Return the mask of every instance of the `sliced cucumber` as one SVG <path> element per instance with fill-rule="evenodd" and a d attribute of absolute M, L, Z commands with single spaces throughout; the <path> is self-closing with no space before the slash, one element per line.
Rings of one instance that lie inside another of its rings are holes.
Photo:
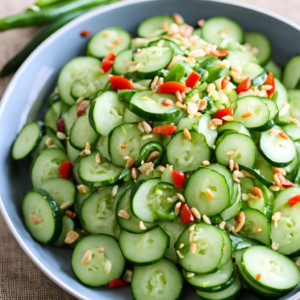
<path fill-rule="evenodd" d="M 275 82 L 275 88 L 276 88 L 275 92 L 279 93 L 278 94 L 276 101 L 279 111 L 286 105 L 289 103 L 289 96 L 286 89 L 282 83 L 276 78 L 274 78 Z M 278 124 L 281 125 L 285 125 L 289 123 L 290 123 L 291 109 L 289 109 L 283 116 L 281 112 L 280 112 Z"/>
<path fill-rule="evenodd" d="M 44 117 L 44 120 L 45 124 L 56 132 L 57 131 L 57 127 L 56 123 L 57 121 L 61 116 L 63 114 L 69 109 L 69 106 L 62 101 L 60 100 L 59 100 L 53 104 L 46 113 Z"/>
<path fill-rule="evenodd" d="M 296 119 L 300 120 L 300 111 L 299 107 L 300 99 L 300 91 L 298 90 L 294 90 L 294 89 L 292 90 L 288 90 L 288 95 L 290 102 L 290 113 L 293 118 L 298 118 Z"/>
<path fill-rule="evenodd" d="M 74 148 L 70 143 L 69 140 L 67 140 L 66 145 L 66 149 L 67 155 L 70 161 L 73 162 L 75 161 L 78 156 L 80 156 L 80 152 L 79 150 Z"/>
<path fill-rule="evenodd" d="M 284 85 L 287 89 L 295 89 L 299 88 L 300 78 L 299 67 L 300 69 L 300 55 L 296 55 L 289 60 L 285 66 L 284 70 L 283 75 L 282 81 Z"/>
<path fill-rule="evenodd" d="M 123 75 L 128 72 L 128 69 L 126 69 L 126 64 L 128 61 L 132 61 L 132 50 L 130 49 L 126 50 L 124 50 L 119 53 L 118 54 L 115 59 L 114 61 L 113 68 L 113 73 L 117 75 Z"/>
<path fill-rule="evenodd" d="M 62 246 L 66 245 L 65 241 L 67 233 L 71 231 L 74 231 L 75 226 L 74 222 L 71 218 L 66 215 L 63 215 L 62 218 L 62 229 L 61 233 L 59 237 L 53 244 L 58 247 L 62 247 Z"/>
<path fill-rule="evenodd" d="M 97 142 L 95 146 L 96 149 L 100 151 L 101 154 L 106 160 L 111 161 L 108 149 L 108 136 L 100 136 L 100 137 Z"/>
<path fill-rule="evenodd" d="M 269 73 L 273 73 L 273 75 L 279 79 L 281 79 L 282 74 L 282 70 L 280 66 L 274 61 L 271 58 L 264 66 L 265 70 Z"/>
<path fill-rule="evenodd" d="M 62 114 L 62 117 L 64 121 L 65 126 L 65 130 L 68 136 L 70 133 L 71 129 L 73 125 L 77 119 L 78 118 L 77 113 L 78 106 L 77 104 L 73 104 L 68 110 Z"/>
<path fill-rule="evenodd" d="M 209 114 L 203 114 L 198 120 L 196 124 L 193 124 L 192 129 L 194 129 L 205 136 L 207 144 L 210 147 L 215 144 L 215 141 L 217 137 L 217 133 L 215 130 L 211 130 L 209 126 L 209 122 L 211 121 L 211 116 L 210 118 Z"/>
<path fill-rule="evenodd" d="M 264 125 L 265 130 L 271 129 L 272 128 L 277 124 L 279 116 L 279 112 L 278 107 L 275 101 L 274 101 L 270 99 L 265 99 L 267 98 L 261 100 L 266 104 L 268 108 L 270 113 L 268 122 Z"/>
<path fill-rule="evenodd" d="M 234 122 L 227 122 L 217 128 L 217 132 L 220 133 L 225 130 L 230 129 L 234 130 L 239 133 L 247 135 L 250 137 L 251 137 L 249 130 L 245 127 L 242 123 L 233 121 Z"/>
<path fill-rule="evenodd" d="M 118 93 L 119 99 L 124 102 L 129 103 L 129 102 L 134 94 L 138 91 L 135 90 L 125 89 L 121 90 L 119 90 Z"/>
<path fill-rule="evenodd" d="M 123 123 L 132 123 L 141 122 L 145 120 L 145 119 L 138 116 L 132 112 L 127 108 L 126 108 L 124 112 L 123 119 Z"/>
<path fill-rule="evenodd" d="M 232 245 L 231 240 L 229 235 L 225 230 L 219 229 L 224 239 L 224 243 L 223 254 L 222 259 L 219 266 L 220 268 L 226 266 L 231 259 L 232 253 Z M 219 228 L 217 227 L 216 227 L 217 229 Z"/>

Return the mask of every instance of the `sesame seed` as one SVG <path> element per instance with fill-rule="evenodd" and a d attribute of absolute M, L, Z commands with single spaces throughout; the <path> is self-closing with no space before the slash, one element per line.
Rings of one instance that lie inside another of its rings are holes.
<path fill-rule="evenodd" d="M 95 161 L 98 165 L 99 164 L 101 163 L 101 159 L 99 153 L 97 153 L 95 157 Z"/>
<path fill-rule="evenodd" d="M 105 273 L 107 276 L 110 272 L 112 267 L 112 264 L 110 260 L 107 260 L 104 268 Z"/>
<path fill-rule="evenodd" d="M 57 132 L 57 134 L 56 134 L 59 139 L 61 140 L 65 140 L 66 138 L 66 134 L 62 132 Z"/>
<path fill-rule="evenodd" d="M 236 154 L 236 152 L 234 151 L 230 151 L 226 153 L 226 155 L 231 156 Z"/>
<path fill-rule="evenodd" d="M 127 160 L 126 165 L 125 163 L 125 168 L 128 169 L 132 167 L 135 162 L 135 159 L 133 157 L 129 157 Z"/>
<path fill-rule="evenodd" d="M 42 218 L 39 216 L 35 214 L 30 214 L 30 220 L 32 224 L 36 225 L 42 222 Z"/>
<path fill-rule="evenodd" d="M 144 140 L 149 139 L 153 137 L 153 135 L 146 135 L 142 137 L 141 140 Z"/>
<path fill-rule="evenodd" d="M 79 234 L 75 231 L 69 231 L 66 235 L 66 237 L 64 241 L 67 244 L 71 244 L 73 243 L 79 238 Z"/>
<path fill-rule="evenodd" d="M 144 132 L 144 129 L 141 122 L 139 122 L 138 125 L 139 130 L 142 132 Z"/>
<path fill-rule="evenodd" d="M 184 136 L 187 140 L 191 140 L 191 135 L 188 129 L 185 127 L 183 132 Z"/>
<path fill-rule="evenodd" d="M 112 196 L 114 197 L 117 193 L 118 187 L 120 186 L 116 185 L 115 185 L 112 190 Z"/>
<path fill-rule="evenodd" d="M 281 188 L 275 185 L 273 185 L 269 187 L 270 190 L 275 191 L 279 191 L 280 189 Z"/>
<path fill-rule="evenodd" d="M 210 189 L 208 187 L 206 190 L 206 193 L 210 200 L 213 200 L 214 199 L 214 195 Z"/>
<path fill-rule="evenodd" d="M 221 118 L 224 120 L 227 121 L 234 121 L 234 118 L 232 116 L 228 115 Z"/>
<path fill-rule="evenodd" d="M 129 219 L 130 217 L 129 213 L 125 210 L 121 210 L 118 212 L 118 216 L 125 219 Z"/>
<path fill-rule="evenodd" d="M 196 250 L 196 244 L 192 244 L 190 248 L 190 252 L 193 254 L 195 254 Z"/>
<path fill-rule="evenodd" d="M 184 246 L 184 244 L 182 242 L 179 247 L 181 250 Z"/>
<path fill-rule="evenodd" d="M 184 257 L 180 252 L 178 249 L 176 252 L 179 258 L 183 259 Z"/>
<path fill-rule="evenodd" d="M 240 181 L 237 176 L 233 175 L 233 178 L 234 182 L 239 183 L 240 183 Z"/>
<path fill-rule="evenodd" d="M 182 203 L 185 203 L 185 199 L 183 195 L 179 193 L 176 193 L 177 196 Z"/>
<path fill-rule="evenodd" d="M 234 162 L 231 158 L 229 161 L 229 167 L 230 171 L 233 171 L 234 169 Z"/>
<path fill-rule="evenodd" d="M 156 88 L 159 78 L 160 77 L 156 76 L 155 77 L 152 82 L 151 85 L 151 90 L 156 90 Z"/>
<path fill-rule="evenodd" d="M 203 162 L 202 160 L 202 164 L 206 166 L 211 164 L 210 163 L 208 160 L 204 160 Z"/>
<path fill-rule="evenodd" d="M 189 237 L 189 242 L 191 243 L 193 241 L 195 234 L 195 232 L 193 231 L 191 231 Z"/>
<path fill-rule="evenodd" d="M 87 194 L 89 192 L 89 188 L 86 186 L 82 184 L 78 185 L 77 184 L 77 189 L 80 194 Z"/>
<path fill-rule="evenodd" d="M 204 222 L 211 225 L 212 223 L 211 219 L 207 216 L 205 214 L 203 217 Z"/>
<path fill-rule="evenodd" d="M 243 201 L 247 201 L 249 198 L 248 194 L 244 193 L 242 193 L 242 199 Z"/>
<path fill-rule="evenodd" d="M 95 250 L 100 253 L 101 253 L 105 251 L 105 248 L 103 247 L 99 247 Z"/>
<path fill-rule="evenodd" d="M 46 139 L 45 144 L 48 148 L 49 146 L 50 148 L 51 144 L 52 146 L 54 141 L 53 138 L 50 138 L 50 137 Z"/>
<path fill-rule="evenodd" d="M 272 242 L 271 246 L 272 250 L 276 251 L 277 249 L 278 251 L 279 245 L 279 244 L 275 242 Z"/>
<path fill-rule="evenodd" d="M 61 204 L 60 209 L 64 210 L 64 209 L 68 208 L 71 203 L 72 202 L 68 201 L 66 202 Z"/>
<path fill-rule="evenodd" d="M 85 264 L 89 263 L 92 259 L 92 254 L 90 250 L 87 250 L 84 255 L 81 261 L 81 264 Z"/>
<path fill-rule="evenodd" d="M 182 203 L 181 202 L 177 202 L 175 206 L 175 215 L 178 215 L 180 211 Z"/>

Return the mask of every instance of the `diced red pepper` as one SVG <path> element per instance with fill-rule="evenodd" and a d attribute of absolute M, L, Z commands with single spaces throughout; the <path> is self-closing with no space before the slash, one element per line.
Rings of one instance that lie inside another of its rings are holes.
<path fill-rule="evenodd" d="M 300 195 L 296 195 L 288 199 L 288 201 L 291 207 L 295 205 L 296 204 L 300 203 Z"/>
<path fill-rule="evenodd" d="M 226 50 L 214 50 L 210 51 L 210 54 L 217 57 L 224 57 L 228 55 L 230 53 Z"/>
<path fill-rule="evenodd" d="M 241 92 L 245 92 L 252 88 L 252 82 L 250 77 L 248 77 L 244 80 L 237 86 L 236 91 L 239 95 Z"/>
<path fill-rule="evenodd" d="M 166 135 L 170 135 L 176 130 L 176 126 L 172 125 L 160 125 L 162 126 L 158 126 L 153 128 L 153 132 L 156 133 Z"/>
<path fill-rule="evenodd" d="M 272 98 L 275 91 L 275 82 L 272 71 L 271 73 L 269 73 L 267 78 L 265 82 L 264 81 L 264 85 L 271 85 L 272 87 L 272 89 L 268 90 L 267 93 L 270 99 Z"/>
<path fill-rule="evenodd" d="M 296 185 L 292 182 L 288 180 L 280 173 L 276 173 L 275 175 L 274 173 L 273 179 L 276 185 L 281 188 L 286 188 L 295 186 Z"/>
<path fill-rule="evenodd" d="M 162 101 L 162 105 L 165 106 L 171 106 L 173 103 L 173 101 L 169 99 L 168 99 L 164 101 Z"/>
<path fill-rule="evenodd" d="M 111 288 L 118 287 L 124 287 L 126 286 L 126 282 L 124 280 L 118 279 L 113 279 L 115 280 L 111 280 L 109 283 L 109 287 Z"/>
<path fill-rule="evenodd" d="M 106 57 L 103 58 L 102 63 L 102 72 L 104 73 L 108 71 L 112 68 L 116 55 L 112 52 L 109 52 Z"/>
<path fill-rule="evenodd" d="M 186 86 L 181 83 L 174 81 L 169 81 L 165 83 L 164 83 L 158 87 L 157 92 L 160 93 L 173 93 L 175 94 L 178 90 L 181 93 L 185 91 L 186 87 Z"/>
<path fill-rule="evenodd" d="M 186 81 L 186 87 L 192 88 L 196 87 L 197 82 L 200 80 L 201 76 L 201 75 L 194 71 L 189 75 L 189 76 Z"/>
<path fill-rule="evenodd" d="M 72 163 L 69 161 L 63 161 L 59 168 L 58 174 L 58 178 L 59 177 L 66 179 L 70 179 L 72 170 Z"/>
<path fill-rule="evenodd" d="M 227 107 L 229 108 L 226 108 L 218 110 L 214 118 L 221 119 L 223 123 L 226 123 L 226 120 L 222 119 L 223 117 L 228 116 L 233 116 L 233 109 L 231 107 Z"/>
<path fill-rule="evenodd" d="M 230 78 L 229 77 L 225 77 L 221 82 L 221 89 L 224 90 L 229 82 L 230 82 Z"/>
<path fill-rule="evenodd" d="M 78 117 L 82 116 L 86 114 L 86 109 L 89 105 L 89 101 L 84 101 L 80 103 L 77 109 L 77 115 Z"/>
<path fill-rule="evenodd" d="M 64 119 L 61 118 L 56 121 L 57 130 L 58 132 L 62 132 L 65 133 L 65 124 Z"/>
<path fill-rule="evenodd" d="M 288 140 L 289 138 L 289 137 L 286 133 L 282 132 L 278 133 L 278 135 L 279 136 L 283 139 Z"/>
<path fill-rule="evenodd" d="M 87 37 L 91 35 L 91 31 L 89 30 L 85 30 L 81 31 L 80 35 L 83 37 Z"/>
<path fill-rule="evenodd" d="M 177 170 L 173 170 L 172 172 L 172 176 L 174 184 L 176 188 L 184 188 L 185 176 L 186 175 L 182 172 Z"/>
<path fill-rule="evenodd" d="M 185 203 L 181 205 L 180 215 L 181 217 L 181 223 L 190 223 L 195 221 L 195 218 L 191 211 L 190 207 Z"/>
<path fill-rule="evenodd" d="M 112 86 L 114 91 L 116 91 L 126 89 L 133 89 L 133 87 L 132 82 L 128 79 L 121 76 L 111 76 L 110 78 L 110 82 Z"/>
<path fill-rule="evenodd" d="M 72 219 L 74 219 L 76 217 L 76 213 L 70 210 L 66 210 L 65 213 L 66 215 Z"/>

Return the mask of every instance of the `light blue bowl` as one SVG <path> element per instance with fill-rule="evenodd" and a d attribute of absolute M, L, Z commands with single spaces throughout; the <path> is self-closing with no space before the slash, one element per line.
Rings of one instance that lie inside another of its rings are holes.
<path fill-rule="evenodd" d="M 157 14 L 179 12 L 189 24 L 196 25 L 197 20 L 219 15 L 227 16 L 236 20 L 247 30 L 260 31 L 266 34 L 272 43 L 273 59 L 283 66 L 290 57 L 300 52 L 300 27 L 272 13 L 249 6 L 222 1 L 172 0 L 142 0 L 121 2 L 95 10 L 82 16 L 65 26 L 50 37 L 32 53 L 13 78 L 2 99 L 0 111 L 0 204 L 2 213 L 8 225 L 21 247 L 43 272 L 57 284 L 71 294 L 80 299 L 132 299 L 129 288 L 112 290 L 108 288 L 95 289 L 86 287 L 79 283 L 74 277 L 70 267 L 71 249 L 67 247 L 63 248 L 58 248 L 51 246 L 42 246 L 33 240 L 25 228 L 21 216 L 21 205 L 24 194 L 30 189 L 30 182 L 28 174 L 28 167 L 24 164 L 15 162 L 9 157 L 12 144 L 19 131 L 28 120 L 39 118 L 44 100 L 55 86 L 57 76 L 63 65 L 76 56 L 85 54 L 87 39 L 79 36 L 82 30 L 89 29 L 94 33 L 107 26 L 121 26 L 134 34 L 137 26 L 144 18 Z M 295 291 L 281 299 L 299 299 Z M 197 299 L 194 293 L 188 291 L 184 299 Z M 248 295 L 242 299 L 257 299 L 250 295 Z"/>

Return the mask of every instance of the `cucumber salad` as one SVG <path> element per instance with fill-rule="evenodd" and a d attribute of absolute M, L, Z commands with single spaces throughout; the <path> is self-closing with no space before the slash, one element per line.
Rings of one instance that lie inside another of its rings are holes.
<path fill-rule="evenodd" d="M 46 102 L 48 108 L 43 121 L 32 121 L 23 126 L 12 147 L 12 159 L 30 162 L 31 190 L 23 197 L 22 212 L 25 225 L 34 240 L 40 243 L 72 247 L 71 266 L 75 276 L 82 284 L 92 287 L 108 286 L 112 288 L 121 288 L 131 284 L 133 299 L 173 300 L 183 298 L 185 287 L 192 289 L 202 300 L 237 299 L 245 289 L 262 299 L 276 299 L 295 288 L 300 283 L 300 175 L 299 171 L 300 131 L 298 123 L 300 119 L 300 56 L 293 57 L 286 65 L 283 74 L 271 57 L 271 45 L 266 36 L 258 32 L 245 32 L 235 21 L 225 17 L 213 17 L 207 20 L 199 20 L 196 28 L 188 25 L 180 14 L 152 16 L 138 26 L 136 39 L 121 27 L 105 28 L 91 37 L 87 45 L 87 56 L 77 57 L 66 64 L 60 72 L 55 89 Z"/>

